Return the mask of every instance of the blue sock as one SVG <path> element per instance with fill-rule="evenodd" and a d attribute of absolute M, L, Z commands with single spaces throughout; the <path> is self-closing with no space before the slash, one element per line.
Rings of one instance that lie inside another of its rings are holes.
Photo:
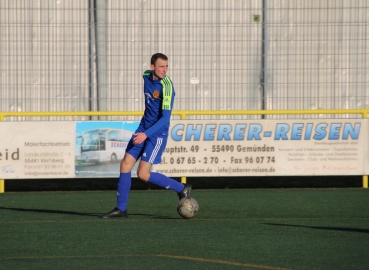
<path fill-rule="evenodd" d="M 150 176 L 148 182 L 151 183 L 155 184 L 163 188 L 176 191 L 177 193 L 180 192 L 184 189 L 184 185 L 181 183 L 162 174 L 154 172 L 150 172 Z"/>
<path fill-rule="evenodd" d="M 131 172 L 126 173 L 122 173 L 122 171 L 120 174 L 117 191 L 117 208 L 123 211 L 127 210 L 128 195 L 131 187 Z"/>

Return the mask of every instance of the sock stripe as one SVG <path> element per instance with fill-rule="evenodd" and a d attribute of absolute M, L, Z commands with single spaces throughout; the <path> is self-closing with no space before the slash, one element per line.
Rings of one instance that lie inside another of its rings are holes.
<path fill-rule="evenodd" d="M 150 175 L 148 182 L 152 183 L 166 189 L 175 190 L 177 193 L 182 191 L 184 187 L 184 185 L 183 184 L 179 182 L 160 173 L 155 172 L 151 172 Z"/>

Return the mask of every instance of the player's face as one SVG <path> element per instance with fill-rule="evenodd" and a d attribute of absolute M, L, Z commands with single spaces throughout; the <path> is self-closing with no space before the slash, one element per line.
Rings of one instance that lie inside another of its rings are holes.
<path fill-rule="evenodd" d="M 155 64 L 156 65 L 151 65 L 151 70 L 155 71 L 154 72 L 154 76 L 155 76 L 161 79 L 165 77 L 168 70 L 168 61 L 160 58 L 158 58 Z"/>

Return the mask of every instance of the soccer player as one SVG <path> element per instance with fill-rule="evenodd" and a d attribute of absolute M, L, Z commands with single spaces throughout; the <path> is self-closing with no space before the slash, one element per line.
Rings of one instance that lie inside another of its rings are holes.
<path fill-rule="evenodd" d="M 128 143 L 125 155 L 121 162 L 120 171 L 120 175 L 117 190 L 117 207 L 110 212 L 100 217 L 104 218 L 127 217 L 127 207 L 128 197 L 131 186 L 131 170 L 138 159 L 141 158 L 137 171 L 137 175 L 141 180 L 158 185 L 163 188 L 176 191 L 180 199 L 190 196 L 191 189 L 191 185 L 185 185 L 160 173 L 155 172 L 151 172 L 151 165 L 161 163 L 161 157 L 167 143 L 168 132 L 170 123 L 170 119 L 174 101 L 175 93 L 172 82 L 166 74 L 168 70 L 168 59 L 166 55 L 159 53 L 155 53 L 151 58 L 150 70 L 143 72 L 144 87 L 145 107 L 144 114 L 137 129 Z"/>

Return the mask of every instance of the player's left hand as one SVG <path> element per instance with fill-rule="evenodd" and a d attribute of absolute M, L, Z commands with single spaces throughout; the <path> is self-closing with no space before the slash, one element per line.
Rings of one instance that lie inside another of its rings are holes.
<path fill-rule="evenodd" d="M 146 140 L 147 136 L 144 132 L 140 132 L 138 133 L 134 133 L 133 136 L 134 136 L 133 143 L 136 144 L 140 144 L 144 142 Z"/>

